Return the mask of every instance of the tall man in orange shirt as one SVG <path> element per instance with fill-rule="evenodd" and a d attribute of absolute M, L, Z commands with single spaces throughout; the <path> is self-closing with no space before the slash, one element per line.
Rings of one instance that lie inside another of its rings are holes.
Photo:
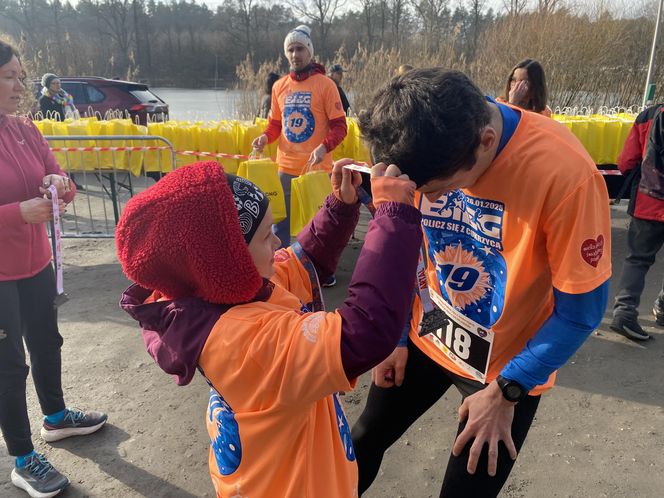
<path fill-rule="evenodd" d="M 421 211 L 427 259 L 418 268 L 417 290 L 410 326 L 390 358 L 374 369 L 367 404 L 352 433 L 358 462 L 360 494 L 367 489 L 375 478 L 385 450 L 398 438 L 454 384 L 463 396 L 458 432 L 443 480 L 441 497 L 498 496 L 533 421 L 541 394 L 553 386 L 556 370 L 567 362 L 601 320 L 606 305 L 610 272 L 610 220 L 606 185 L 588 154 L 568 130 L 549 118 L 486 98 L 463 73 L 436 68 L 411 70 L 379 90 L 359 124 L 376 160 L 395 164 L 415 182 L 421 195 L 414 200 Z"/>
<path fill-rule="evenodd" d="M 284 51 L 290 66 L 290 73 L 276 82 L 272 90 L 272 104 L 268 125 L 264 133 L 254 140 L 253 147 L 261 152 L 267 143 L 271 143 L 278 139 L 277 160 L 281 182 L 284 190 L 287 215 L 285 219 L 275 225 L 275 233 L 281 241 L 281 247 L 288 247 L 290 243 L 290 206 L 291 180 L 313 168 L 332 172 L 332 150 L 341 143 L 346 135 L 347 129 L 344 112 L 339 93 L 334 82 L 325 75 L 325 68 L 313 60 L 314 50 L 309 27 L 301 25 L 288 33 L 284 42 Z"/>

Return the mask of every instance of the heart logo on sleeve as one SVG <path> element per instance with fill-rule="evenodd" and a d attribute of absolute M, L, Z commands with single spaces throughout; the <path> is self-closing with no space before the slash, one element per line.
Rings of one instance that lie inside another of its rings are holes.
<path fill-rule="evenodd" d="M 596 268 L 603 254 L 604 244 L 604 238 L 601 234 L 595 239 L 586 239 L 581 246 L 581 257 L 590 265 Z"/>

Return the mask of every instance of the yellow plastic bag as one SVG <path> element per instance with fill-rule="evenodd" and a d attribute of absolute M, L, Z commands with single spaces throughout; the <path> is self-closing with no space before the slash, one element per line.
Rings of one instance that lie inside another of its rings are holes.
<path fill-rule="evenodd" d="M 618 155 L 621 149 L 618 148 L 620 128 L 620 121 L 613 119 L 606 119 L 604 130 L 604 140 L 603 144 L 602 155 L 596 164 L 616 164 Z"/>
<path fill-rule="evenodd" d="M 96 158 L 93 153 L 87 152 L 79 152 L 68 152 L 69 159 L 68 164 L 69 168 L 74 171 L 89 170 L 94 170 L 96 163 Z M 91 135 L 90 130 L 89 121 L 76 120 L 69 122 L 65 122 L 67 127 L 67 135 Z M 83 140 L 85 141 L 66 141 L 67 147 L 91 147 L 96 144 L 92 141 Z"/>
<path fill-rule="evenodd" d="M 249 180 L 259 187 L 269 198 L 275 224 L 286 218 L 285 196 L 283 190 L 278 174 L 278 169 L 276 163 L 269 159 L 255 159 L 242 162 L 238 169 L 237 175 Z"/>
<path fill-rule="evenodd" d="M 47 131 L 48 127 L 48 123 L 44 123 L 44 130 L 45 134 L 60 136 L 64 136 L 68 135 L 68 128 L 66 123 L 59 121 L 49 121 L 50 125 L 50 130 Z M 68 171 L 74 169 L 70 163 L 70 153 L 63 152 L 54 153 L 56 160 L 63 170 Z M 49 144 L 53 147 L 69 147 L 67 141 L 55 140 Z"/>
<path fill-rule="evenodd" d="M 240 154 L 249 155 L 252 151 L 252 144 L 255 139 L 263 133 L 264 127 L 258 124 L 242 124 L 241 127 L 243 131 L 242 132 L 239 137 L 242 140 L 239 143 Z"/>
<path fill-rule="evenodd" d="M 570 130 L 579 140 L 587 151 L 592 155 L 592 148 L 589 144 L 588 135 L 588 120 L 578 117 L 574 116 L 575 119 L 571 119 L 565 124 L 569 126 Z"/>
<path fill-rule="evenodd" d="M 618 134 L 616 148 L 616 164 L 620 153 L 623 149 L 627 138 L 629 134 L 634 123 L 635 118 L 633 116 L 629 117 L 620 117 L 620 128 Z"/>
<path fill-rule="evenodd" d="M 352 133 L 353 142 L 352 151 L 352 155 L 348 156 L 354 158 L 358 162 L 364 162 L 368 164 L 372 164 L 370 151 L 362 138 L 360 130 L 356 120 L 353 119 L 351 127 L 349 129 L 349 134 Z"/>
<path fill-rule="evenodd" d="M 325 199 L 332 191 L 331 182 L 327 172 L 323 171 L 314 171 L 305 174 L 293 179 L 291 183 L 291 207 L 290 230 L 291 236 L 296 236 L 321 208 Z"/>
<path fill-rule="evenodd" d="M 237 143 L 237 132 L 236 125 L 232 122 L 227 121 L 220 123 L 217 129 L 217 152 L 228 154 L 239 154 L 239 151 Z M 238 159 L 221 158 L 220 161 L 227 173 L 236 174 L 239 166 Z"/>
<path fill-rule="evenodd" d="M 606 122 L 602 120 L 588 120 L 587 132 L 585 146 L 590 155 L 595 163 L 596 164 L 603 164 L 602 159 L 604 148 L 604 131 Z"/>
<path fill-rule="evenodd" d="M 347 132 L 342 142 L 332 151 L 332 155 L 334 162 L 343 158 L 353 158 L 354 156 L 353 130 L 352 129 L 353 125 L 353 121 L 348 117 L 346 118 Z"/>
<path fill-rule="evenodd" d="M 159 172 L 166 173 L 172 171 L 173 159 L 169 150 L 163 150 L 161 151 L 146 151 L 144 158 L 144 168 L 146 172 Z M 164 126 L 164 122 L 155 122 L 151 123 L 148 123 L 148 134 L 154 136 L 164 136 L 163 130 Z M 158 140 L 151 140 L 146 144 L 147 146 L 162 147 L 166 146 L 165 142 Z"/>
<path fill-rule="evenodd" d="M 177 151 L 196 151 L 197 149 L 194 127 L 191 123 L 184 121 L 182 122 L 177 122 L 173 128 L 174 134 L 174 141 L 172 142 Z M 179 167 L 194 163 L 200 160 L 200 156 L 177 154 L 176 159 L 176 166 Z"/>
<path fill-rule="evenodd" d="M 129 167 L 132 173 L 136 176 L 140 175 L 141 171 L 143 170 L 144 156 L 145 155 L 144 151 L 131 151 L 129 155 Z M 147 135 L 147 127 L 142 125 L 132 124 L 129 128 L 132 132 L 129 134 L 138 136 L 143 135 L 143 136 Z M 143 147 L 147 146 L 147 141 L 143 140 L 131 140 L 131 145 L 135 147 Z"/>

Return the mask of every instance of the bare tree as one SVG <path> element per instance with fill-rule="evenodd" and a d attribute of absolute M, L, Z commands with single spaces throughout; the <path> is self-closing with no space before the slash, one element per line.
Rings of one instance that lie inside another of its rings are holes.
<path fill-rule="evenodd" d="M 389 18 L 389 8 L 387 0 L 377 0 L 376 4 L 377 3 L 376 7 L 378 11 L 377 13 L 378 21 L 378 28 L 380 32 L 380 36 L 379 38 L 381 47 L 385 44 L 385 35 Z"/>
<path fill-rule="evenodd" d="M 506 11 L 508 16 L 517 16 L 523 13 L 527 6 L 529 0 L 502 0 L 503 5 Z"/>
<path fill-rule="evenodd" d="M 65 35 L 62 24 L 62 19 L 63 11 L 61 2 L 58 0 L 53 0 L 50 5 L 50 9 L 52 17 L 54 36 L 54 44 L 56 48 L 56 66 L 66 69 L 68 68 L 67 52 L 64 48 L 63 42 L 64 42 Z"/>
<path fill-rule="evenodd" d="M 480 23 L 481 23 L 482 14 L 487 0 L 469 0 L 469 7 L 472 25 L 472 34 L 470 50 L 471 59 L 473 59 L 477 50 L 478 41 L 481 29 Z"/>
<path fill-rule="evenodd" d="M 554 13 L 561 8 L 564 7 L 564 0 L 537 0 L 537 12 L 544 15 L 550 14 Z"/>
<path fill-rule="evenodd" d="M 394 41 L 393 46 L 398 49 L 401 45 L 402 27 L 402 22 L 405 16 L 407 7 L 406 0 L 389 0 L 389 7 L 391 18 L 392 35 Z"/>
<path fill-rule="evenodd" d="M 37 55 L 38 39 L 38 34 L 42 31 L 39 28 L 39 18 L 37 14 L 39 7 L 34 0 L 18 0 L 16 5 L 17 9 L 13 11 L 8 12 L 8 17 L 21 27 L 22 35 L 24 42 L 22 48 L 27 51 L 27 55 L 32 58 Z"/>
<path fill-rule="evenodd" d="M 424 51 L 427 52 L 438 48 L 438 42 L 445 29 L 444 23 L 449 18 L 448 13 L 448 6 L 449 0 L 412 0 L 411 2 L 416 14 L 420 21 L 424 39 Z"/>
<path fill-rule="evenodd" d="M 359 0 L 358 4 L 361 9 L 362 13 L 363 23 L 366 29 L 367 45 L 370 49 L 374 47 L 374 26 L 376 21 L 373 14 L 374 6 L 377 0 Z"/>
<path fill-rule="evenodd" d="M 319 31 L 321 49 L 320 52 L 325 55 L 330 55 L 327 45 L 328 43 L 329 32 L 333 21 L 339 9 L 345 5 L 345 0 L 288 0 L 287 2 L 297 14 L 307 19 L 315 24 Z"/>
<path fill-rule="evenodd" d="M 364 105 L 378 83 L 387 81 L 397 65 L 407 62 L 420 67 L 438 65 L 471 72 L 474 81 L 489 94 L 502 91 L 507 71 L 520 58 L 534 57 L 545 65 L 552 107 L 586 105 L 629 106 L 640 102 L 646 68 L 644 58 L 633 55 L 648 53 L 654 25 L 654 3 L 623 16 L 607 13 L 608 0 L 595 0 L 581 11 L 571 0 L 509 0 L 506 7 L 513 15 L 490 16 L 488 9 L 491 4 L 488 0 L 352 0 L 344 10 L 330 0 L 320 4 L 312 0 L 223 0 L 214 13 L 196 0 L 79 0 L 74 3 L 63 0 L 0 0 L 0 37 L 7 35 L 17 44 L 30 76 L 51 72 L 56 74 L 142 77 L 150 79 L 152 84 L 192 86 L 233 85 L 240 79 L 244 88 L 257 88 L 264 83 L 268 60 L 272 69 L 280 69 L 283 35 L 301 21 L 310 22 L 321 59 L 333 58 L 351 68 L 346 81 L 358 109 Z M 300 1 L 312 14 L 308 17 L 294 12 L 285 1 Z M 234 70 L 246 58 L 248 51 L 252 56 L 244 78 Z M 658 88 L 664 88 L 664 65 L 660 65 L 656 75 Z M 369 36 L 372 46 L 364 42 Z"/>
<path fill-rule="evenodd" d="M 255 0 L 237 0 L 238 13 L 240 17 L 240 21 L 245 45 L 249 56 L 249 60 L 252 61 L 254 54 L 254 48 L 252 44 L 252 11 L 255 6 Z"/>
<path fill-rule="evenodd" d="M 103 30 L 115 43 L 118 49 L 116 53 L 117 57 L 114 61 L 115 65 L 114 70 L 124 75 L 131 69 L 130 64 L 133 54 L 131 47 L 131 41 L 132 37 L 131 30 L 131 0 L 96 0 L 92 3 L 96 8 L 99 20 Z"/>

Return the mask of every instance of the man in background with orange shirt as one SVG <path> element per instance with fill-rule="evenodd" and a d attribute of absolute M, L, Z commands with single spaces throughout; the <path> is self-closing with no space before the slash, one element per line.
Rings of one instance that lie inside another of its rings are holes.
<path fill-rule="evenodd" d="M 339 93 L 334 82 L 325 75 L 325 68 L 313 60 L 314 50 L 310 34 L 310 30 L 307 26 L 301 25 L 288 33 L 284 42 L 284 51 L 290 66 L 290 73 L 279 80 L 274 84 L 272 92 L 272 103 L 268 126 L 263 134 L 256 138 L 253 143 L 254 149 L 261 151 L 268 144 L 278 139 L 277 160 L 281 182 L 284 190 L 287 215 L 285 219 L 275 225 L 275 233 L 281 241 L 281 247 L 288 247 L 290 243 L 290 208 L 291 180 L 311 169 L 322 169 L 331 173 L 332 167 L 332 150 L 342 142 L 347 132 L 345 116 Z"/>

